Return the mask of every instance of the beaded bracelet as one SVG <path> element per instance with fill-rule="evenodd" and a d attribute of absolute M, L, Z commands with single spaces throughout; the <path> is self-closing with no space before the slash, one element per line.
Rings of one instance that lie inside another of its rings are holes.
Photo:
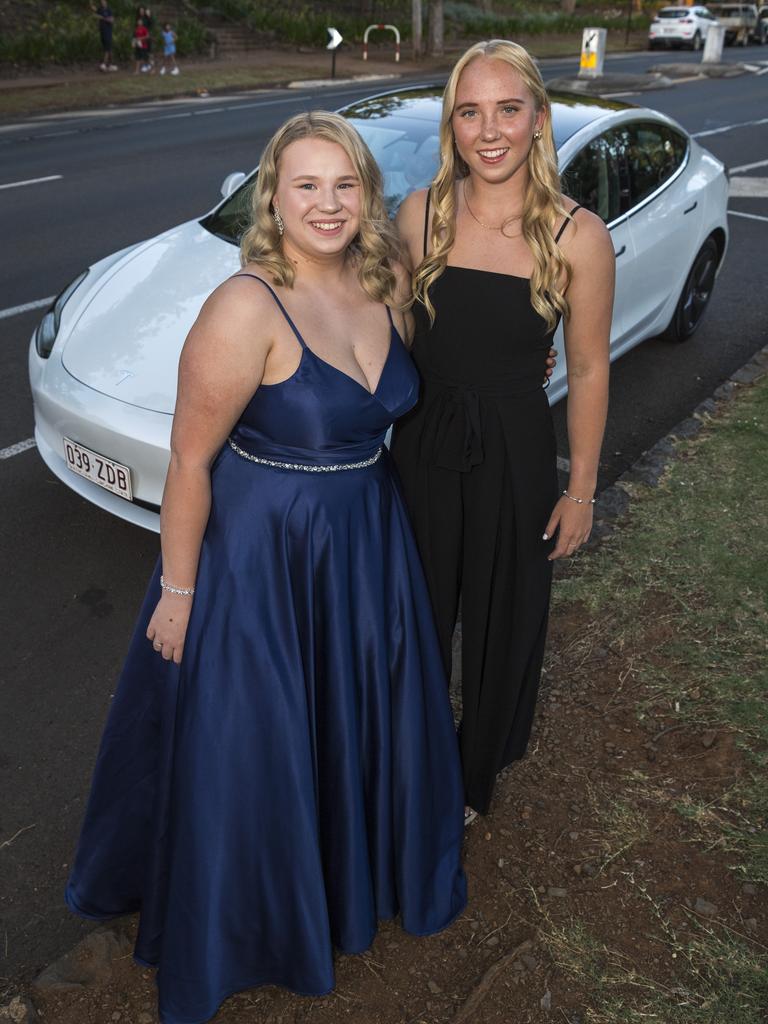
<path fill-rule="evenodd" d="M 195 587 L 193 586 L 189 588 L 180 588 L 166 582 L 163 575 L 160 576 L 160 583 L 161 587 L 164 591 L 183 596 L 192 596 L 195 592 Z"/>
<path fill-rule="evenodd" d="M 562 494 L 571 500 L 579 504 L 589 503 L 590 504 L 595 504 L 596 498 L 587 499 L 579 498 L 573 496 L 569 494 L 567 490 L 563 490 Z"/>

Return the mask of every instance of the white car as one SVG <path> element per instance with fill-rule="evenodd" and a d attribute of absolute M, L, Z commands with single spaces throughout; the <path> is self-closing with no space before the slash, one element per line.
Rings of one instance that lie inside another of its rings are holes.
<path fill-rule="evenodd" d="M 649 28 L 649 50 L 661 47 L 687 47 L 693 50 L 700 50 L 706 39 L 710 26 L 717 24 L 717 18 L 704 6 L 669 6 L 663 8 L 656 13 Z"/>
<path fill-rule="evenodd" d="M 35 414 L 35 437 L 40 455 L 55 475 L 88 500 L 114 514 L 149 529 L 159 530 L 159 509 L 168 462 L 178 360 L 185 337 L 210 291 L 239 268 L 238 240 L 247 216 L 248 186 L 256 172 L 231 174 L 223 184 L 224 199 L 210 213 L 93 264 L 62 292 L 35 331 L 30 348 L 29 367 Z M 704 313 L 726 250 L 728 184 L 723 165 L 670 119 L 658 113 L 616 101 L 553 94 L 553 124 L 566 193 L 601 216 L 611 232 L 617 260 L 617 286 L 610 352 L 613 359 L 647 338 L 663 333 L 680 342 L 694 333 Z M 342 110 L 365 138 L 384 172 L 386 195 L 393 210 L 408 192 L 429 183 L 437 167 L 441 87 L 429 86 L 375 96 Z M 554 403 L 567 392 L 566 360 L 562 354 L 547 394 Z"/>

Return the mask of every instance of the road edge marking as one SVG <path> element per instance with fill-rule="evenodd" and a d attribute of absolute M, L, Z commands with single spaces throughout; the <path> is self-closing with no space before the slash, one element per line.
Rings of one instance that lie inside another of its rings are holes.
<path fill-rule="evenodd" d="M 30 438 L 0 450 L 0 460 L 5 460 L 22 453 L 36 446 L 36 442 L 34 438 Z"/>
<path fill-rule="evenodd" d="M 53 295 L 42 299 L 36 300 L 13 307 L 8 308 L 0 311 L 0 319 L 8 318 L 50 305 L 57 296 Z"/>

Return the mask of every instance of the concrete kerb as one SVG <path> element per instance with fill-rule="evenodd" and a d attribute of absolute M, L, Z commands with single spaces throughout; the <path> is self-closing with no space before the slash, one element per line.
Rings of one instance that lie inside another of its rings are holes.
<path fill-rule="evenodd" d="M 655 65 L 647 69 L 647 73 L 660 74 L 673 79 L 694 77 L 725 78 L 736 77 L 748 73 L 749 69 L 744 64 L 738 63 L 733 64 L 701 62 L 696 64 L 688 63 L 667 63 Z"/>
<path fill-rule="evenodd" d="M 357 75 L 345 78 L 305 79 L 288 82 L 287 88 L 292 89 L 332 87 L 341 85 L 360 84 L 397 79 L 403 77 L 401 73 L 392 73 L 388 74 L 377 74 Z"/>
<path fill-rule="evenodd" d="M 585 549 L 590 550 L 615 531 L 631 506 L 634 485 L 657 486 L 672 462 L 678 457 L 681 441 L 695 437 L 739 392 L 743 386 L 752 384 L 768 372 L 768 345 L 766 345 L 716 389 L 711 396 L 700 403 L 691 414 L 679 423 L 642 455 L 614 483 L 599 494 L 596 504 L 593 531 Z M 563 569 L 560 564 L 556 562 L 556 569 Z"/>
<path fill-rule="evenodd" d="M 545 83 L 548 91 L 561 91 L 598 96 L 606 93 L 635 92 L 669 88 L 674 84 L 672 80 L 661 73 L 650 74 L 629 74 L 607 73 L 595 78 L 581 78 L 577 76 L 561 77 L 549 80 Z"/>

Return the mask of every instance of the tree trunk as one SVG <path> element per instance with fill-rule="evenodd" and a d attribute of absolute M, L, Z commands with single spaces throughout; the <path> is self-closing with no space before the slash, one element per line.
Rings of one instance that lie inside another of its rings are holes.
<path fill-rule="evenodd" d="M 419 59 L 423 53 L 422 28 L 422 0 L 412 0 L 412 54 L 415 59 Z"/>
<path fill-rule="evenodd" d="M 480 0 L 480 7 L 483 12 L 491 14 L 493 13 L 493 0 Z"/>
<path fill-rule="evenodd" d="M 561 12 L 568 14 L 573 14 L 575 10 L 576 4 L 576 0 L 561 0 Z"/>
<path fill-rule="evenodd" d="M 444 52 L 444 5 L 443 0 L 431 0 L 429 15 L 429 32 L 430 44 L 429 51 L 432 56 L 443 56 Z"/>

